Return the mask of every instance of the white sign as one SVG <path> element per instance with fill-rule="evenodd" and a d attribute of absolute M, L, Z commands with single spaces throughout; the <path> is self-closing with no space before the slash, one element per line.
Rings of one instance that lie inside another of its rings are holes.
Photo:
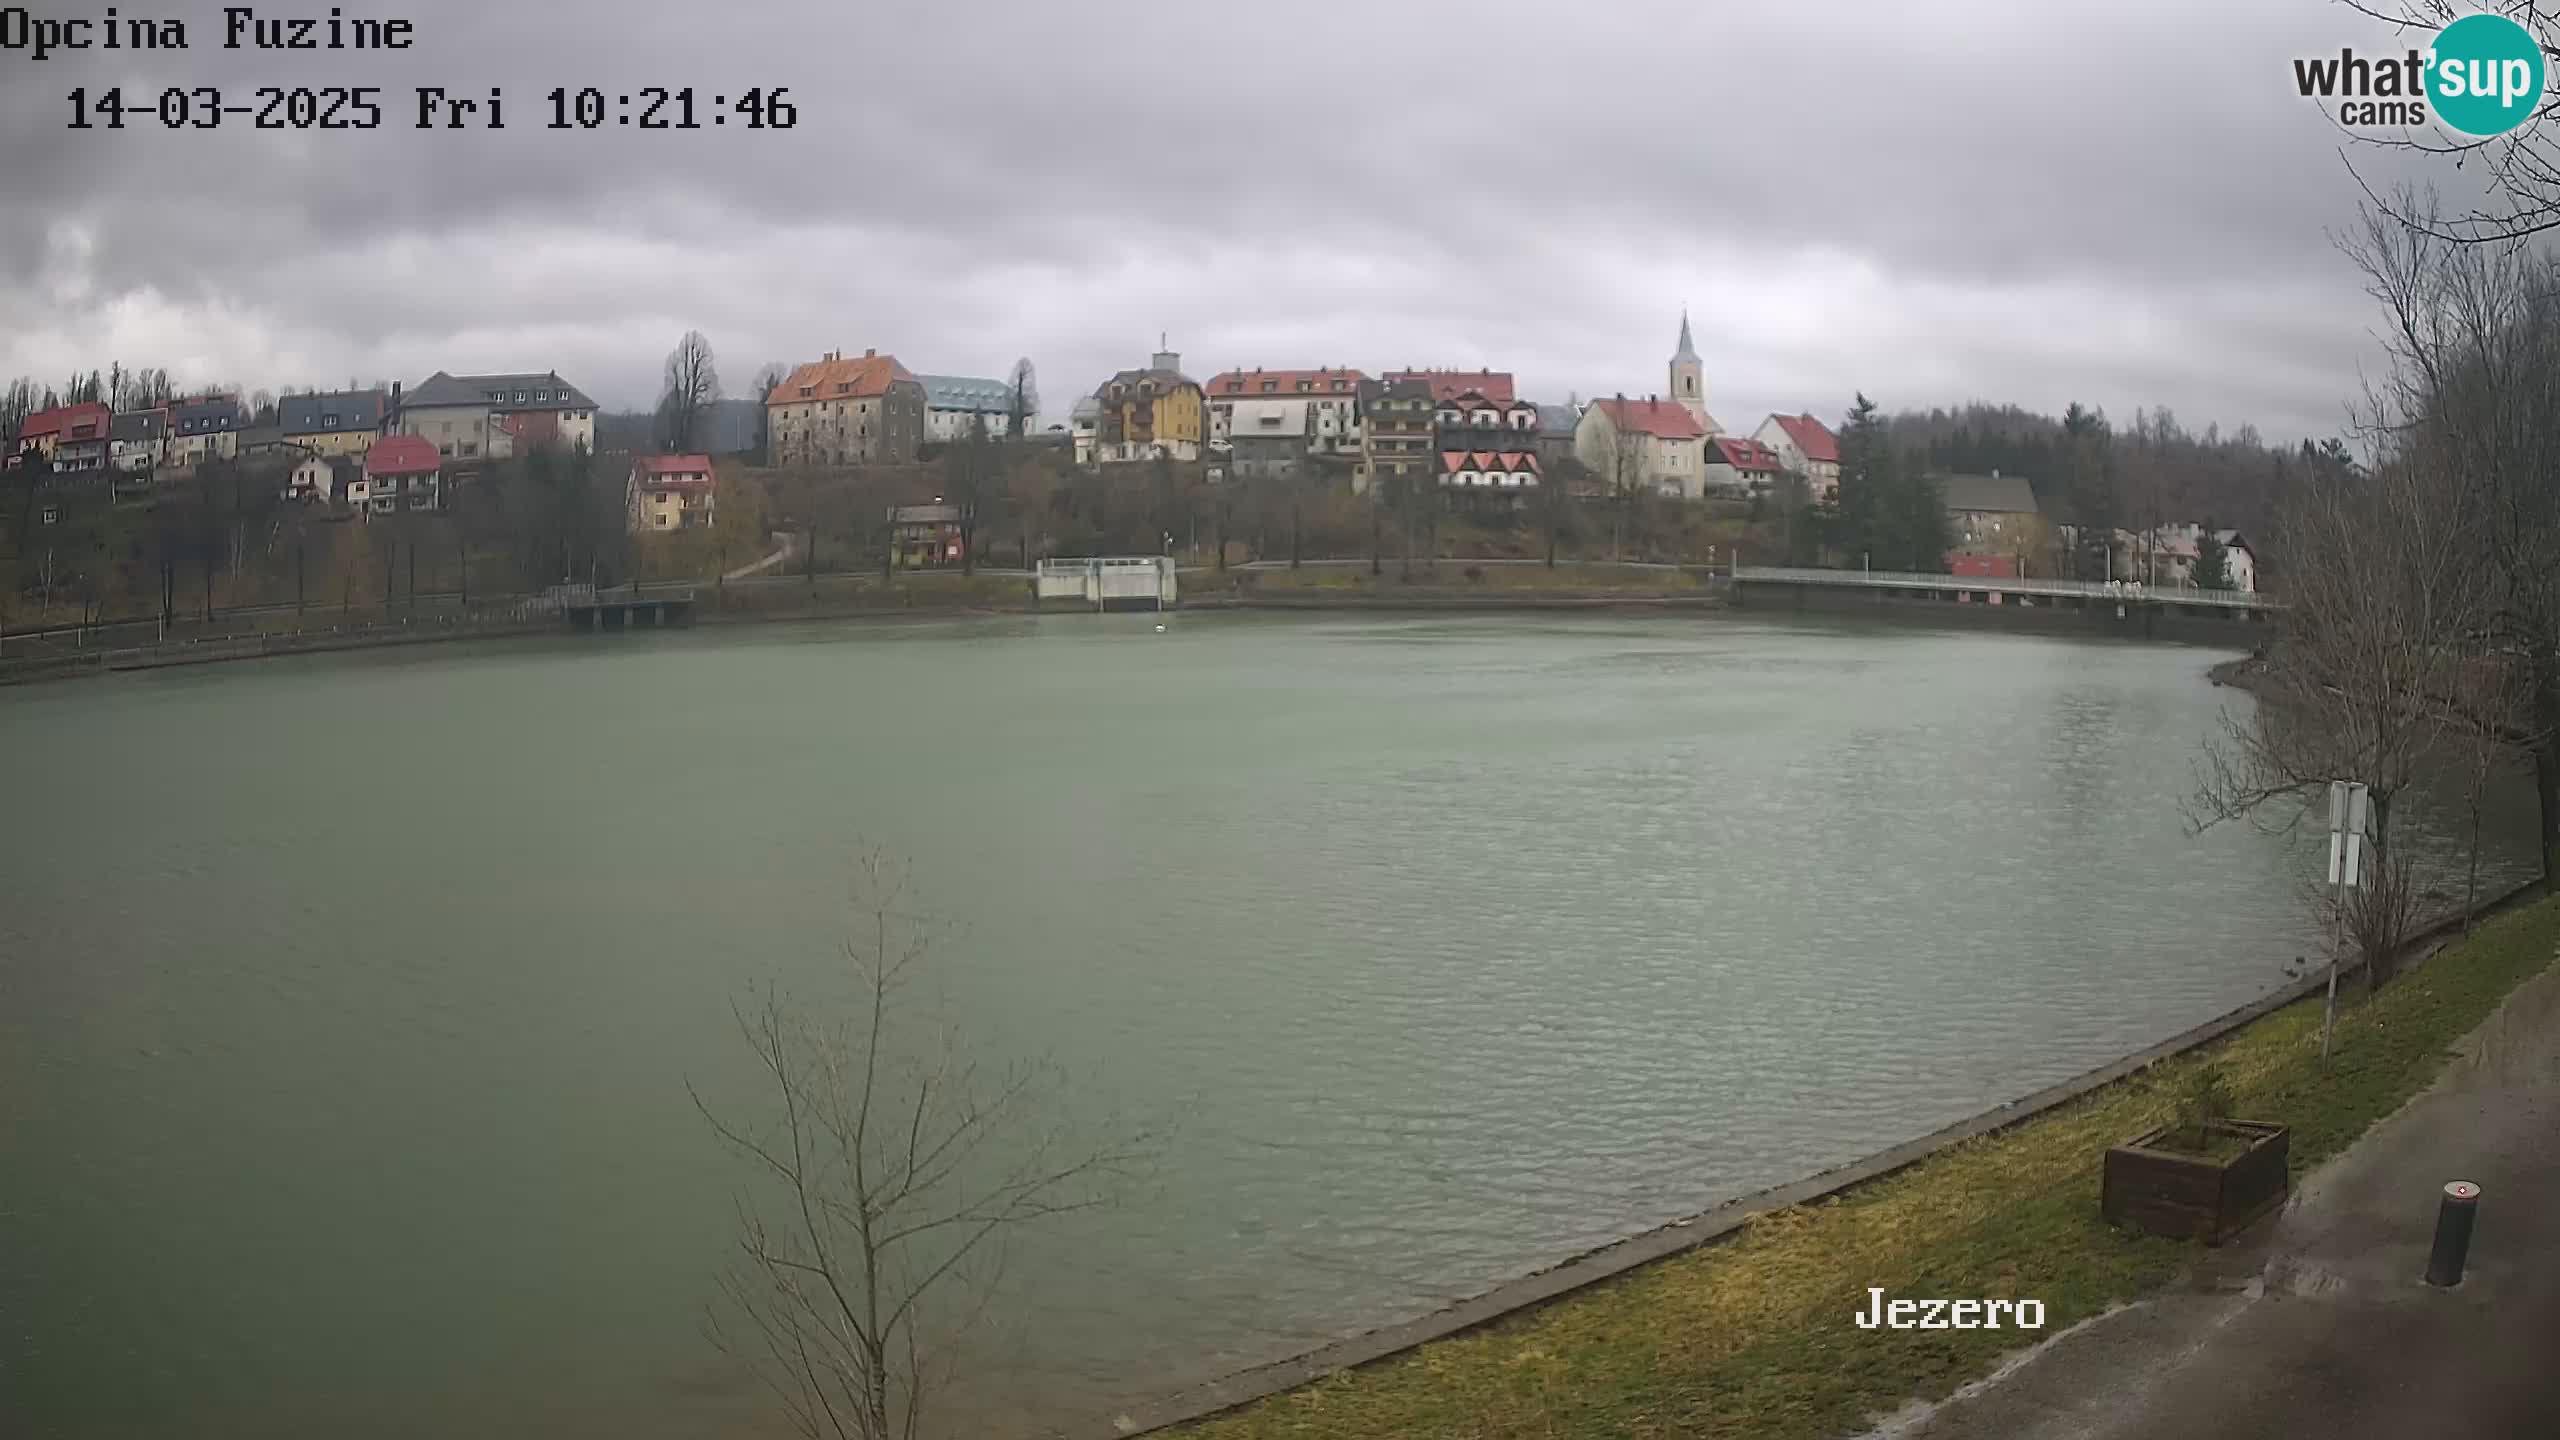
<path fill-rule="evenodd" d="M 2334 780 L 2330 786 L 2330 841 L 2328 879 L 2330 884 L 2354 887 L 2361 885 L 2361 856 L 2369 806 L 2369 790 L 2365 784 Z"/>

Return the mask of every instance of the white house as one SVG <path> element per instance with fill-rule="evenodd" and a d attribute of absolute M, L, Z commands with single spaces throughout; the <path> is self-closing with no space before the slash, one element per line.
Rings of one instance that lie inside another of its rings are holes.
<path fill-rule="evenodd" d="M 1278 406 L 1304 412 L 1298 423 L 1311 451 L 1333 454 L 1349 453 L 1361 447 L 1359 394 L 1366 375 L 1356 369 L 1232 370 L 1213 377 L 1204 388 L 1212 442 L 1227 441 L 1234 432 L 1237 408 L 1248 405 L 1256 417 L 1270 416 Z"/>
<path fill-rule="evenodd" d="M 1638 488 L 1687 500 L 1701 497 L 1705 480 L 1705 427 L 1692 410 L 1676 400 L 1655 396 L 1636 401 L 1623 396 L 1591 402 L 1581 416 L 1575 438 L 1575 456 L 1613 491 Z"/>
<path fill-rule="evenodd" d="M 168 416 L 166 410 L 157 408 L 116 414 L 111 425 L 110 463 L 117 471 L 128 474 L 147 474 L 161 462 L 167 438 Z"/>
<path fill-rule="evenodd" d="M 2206 527 L 2189 522 L 2164 524 L 2151 531 L 2123 535 L 2122 544 L 2127 572 L 2154 585 L 2190 586 Z M 2212 533 L 2225 552 L 2226 589 L 2255 593 L 2255 558 L 2247 540 L 2235 529 L 2217 529 Z"/>
<path fill-rule="evenodd" d="M 1705 452 L 1704 492 L 1713 495 L 1744 497 L 1766 494 L 1772 489 L 1783 467 L 1774 450 L 1756 440 L 1738 436 L 1715 436 L 1708 440 Z"/>
<path fill-rule="evenodd" d="M 283 498 L 293 501 L 324 504 L 348 498 L 353 483 L 361 479 L 362 463 L 350 456 L 306 455 L 290 472 Z"/>
<path fill-rule="evenodd" d="M 1809 413 L 1794 415 L 1769 415 L 1751 437 L 1776 453 L 1782 467 L 1807 477 L 1808 487 L 1816 500 L 1836 500 L 1841 473 L 1837 437 L 1821 422 Z"/>
<path fill-rule="evenodd" d="M 439 371 L 410 392 L 395 384 L 387 433 L 428 439 L 441 459 L 468 461 L 502 459 L 550 439 L 567 448 L 593 449 L 596 403 L 554 373 L 458 376 Z"/>
<path fill-rule="evenodd" d="M 923 388 L 926 407 L 925 439 L 930 442 L 949 443 L 966 439 L 981 419 L 989 438 L 1006 438 L 1012 434 L 1013 389 L 1002 380 L 988 378 L 918 374 L 915 378 Z"/>

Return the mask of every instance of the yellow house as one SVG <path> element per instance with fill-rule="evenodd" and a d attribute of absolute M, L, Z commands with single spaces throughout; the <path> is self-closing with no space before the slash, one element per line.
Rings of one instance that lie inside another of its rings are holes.
<path fill-rule="evenodd" d="M 1209 415 L 1202 386 L 1181 373 L 1179 353 L 1167 351 L 1156 352 L 1149 367 L 1119 372 L 1096 391 L 1099 406 L 1093 456 L 1099 464 L 1123 463 L 1163 458 L 1190 462 L 1202 458 Z"/>
<path fill-rule="evenodd" d="M 715 520 L 716 487 L 712 463 L 707 455 L 645 456 L 637 458 L 627 483 L 628 524 L 631 533 L 638 534 L 711 527 Z"/>
<path fill-rule="evenodd" d="M 388 397 L 380 390 L 284 396 L 278 401 L 278 422 L 285 442 L 321 456 L 363 456 L 380 436 Z"/>

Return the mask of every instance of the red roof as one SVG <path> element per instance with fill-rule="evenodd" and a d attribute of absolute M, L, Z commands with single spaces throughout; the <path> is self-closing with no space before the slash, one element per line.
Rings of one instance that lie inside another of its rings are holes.
<path fill-rule="evenodd" d="M 1389 371 L 1381 378 L 1390 383 L 1405 380 L 1421 380 L 1430 384 L 1435 403 L 1445 401 L 1469 390 L 1479 391 L 1489 399 L 1505 403 L 1515 400 L 1513 376 L 1509 372 L 1438 370 Z"/>
<path fill-rule="evenodd" d="M 1838 463 L 1839 457 L 1836 436 L 1810 413 L 1793 416 L 1772 416 L 1809 462 Z"/>
<path fill-rule="evenodd" d="M 634 462 L 634 480 L 645 490 L 710 490 L 713 484 L 712 463 L 708 455 L 639 456 Z"/>
<path fill-rule="evenodd" d="M 378 439 L 366 453 L 364 467 L 367 476 L 403 475 L 435 473 L 440 467 L 441 461 L 436 446 L 422 436 L 395 435 Z"/>
<path fill-rule="evenodd" d="M 1211 399 L 1262 396 L 1281 398 L 1298 395 L 1336 394 L 1353 397 L 1367 377 L 1357 369 L 1265 370 L 1249 371 L 1238 370 L 1222 373 L 1207 383 L 1206 392 Z"/>
<path fill-rule="evenodd" d="M 1776 472 L 1782 468 L 1779 458 L 1772 448 L 1753 439 L 1736 436 L 1720 436 L 1709 441 L 1716 453 L 1710 456 L 1710 463 L 1721 461 L 1740 471 L 1759 472 Z"/>
<path fill-rule="evenodd" d="M 821 361 L 799 366 L 764 398 L 767 407 L 849 398 L 881 397 L 899 382 L 915 383 L 915 377 L 893 357 L 870 351 L 855 359 L 833 354 Z"/>
<path fill-rule="evenodd" d="M 1707 433 L 1698 418 L 1677 401 L 1655 397 L 1642 400 L 1619 398 L 1592 402 L 1619 428 L 1671 440 L 1701 438 Z"/>
<path fill-rule="evenodd" d="M 79 442 L 107 439 L 112 420 L 112 410 L 104 403 L 91 402 L 37 411 L 27 416 L 20 426 L 17 439 L 23 441 L 47 435 L 57 436 L 59 441 Z"/>
<path fill-rule="evenodd" d="M 1513 451 L 1502 452 L 1450 450 L 1441 452 L 1444 474 L 1468 469 L 1506 472 L 1523 471 L 1535 474 L 1539 469 L 1535 452 Z"/>

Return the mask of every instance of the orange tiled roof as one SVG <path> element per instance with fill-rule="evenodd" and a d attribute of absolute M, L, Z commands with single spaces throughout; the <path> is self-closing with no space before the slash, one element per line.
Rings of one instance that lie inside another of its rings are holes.
<path fill-rule="evenodd" d="M 1355 395 L 1367 377 L 1358 369 L 1258 370 L 1251 371 L 1236 370 L 1219 374 L 1208 383 L 1206 390 L 1211 398 L 1270 396 L 1274 398 L 1285 398 L 1303 393 L 1310 395 L 1326 394 Z M 1298 385 L 1303 380 L 1308 388 L 1301 393 Z"/>
<path fill-rule="evenodd" d="M 856 399 L 883 396 L 894 384 L 916 380 L 894 357 L 872 354 L 854 358 L 834 357 L 799 366 L 764 399 L 767 406 L 840 399 Z"/>

